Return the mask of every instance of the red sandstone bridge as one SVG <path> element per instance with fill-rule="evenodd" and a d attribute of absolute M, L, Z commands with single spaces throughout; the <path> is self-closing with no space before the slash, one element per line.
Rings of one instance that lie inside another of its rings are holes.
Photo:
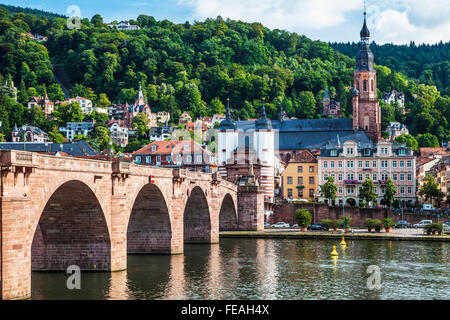
<path fill-rule="evenodd" d="M 0 299 L 28 298 L 31 294 L 31 270 L 66 270 L 69 265 L 77 265 L 83 270 L 114 271 L 124 270 L 127 266 L 127 254 L 140 253 L 183 254 L 184 243 L 218 243 L 220 230 L 262 230 L 264 221 L 264 193 L 257 188 L 236 186 L 214 174 L 197 173 L 183 170 L 142 166 L 120 162 L 112 162 L 51 156 L 19 151 L 0 151 L 1 177 L 0 216 Z"/>

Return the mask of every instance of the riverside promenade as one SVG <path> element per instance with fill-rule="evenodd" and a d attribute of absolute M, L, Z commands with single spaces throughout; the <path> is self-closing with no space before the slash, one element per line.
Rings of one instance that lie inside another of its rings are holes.
<path fill-rule="evenodd" d="M 373 232 L 369 233 L 366 229 L 353 229 L 353 233 L 345 233 L 344 230 L 339 229 L 336 231 L 299 231 L 299 229 L 289 228 L 277 229 L 271 228 L 267 228 L 263 231 L 239 231 L 221 232 L 219 236 L 221 238 L 251 238 L 274 239 L 341 239 L 343 235 L 346 239 L 353 240 L 383 240 L 406 241 L 439 241 L 450 242 L 450 235 L 448 231 L 442 235 L 427 235 L 422 228 L 391 229 L 393 230 L 387 234 L 384 230 L 380 232 Z"/>

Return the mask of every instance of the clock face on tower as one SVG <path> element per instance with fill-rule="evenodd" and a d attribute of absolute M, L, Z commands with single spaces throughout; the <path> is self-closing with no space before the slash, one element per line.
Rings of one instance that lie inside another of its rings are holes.
<path fill-rule="evenodd" d="M 366 80 L 368 80 L 369 76 L 367 73 L 363 73 L 361 76 L 361 79 Z"/>

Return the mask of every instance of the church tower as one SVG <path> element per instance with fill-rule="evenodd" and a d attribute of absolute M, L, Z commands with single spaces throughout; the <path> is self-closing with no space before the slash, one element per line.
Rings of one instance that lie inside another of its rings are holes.
<path fill-rule="evenodd" d="M 361 40 L 359 45 L 360 49 L 356 57 L 356 68 L 354 74 L 354 88 L 352 92 L 353 118 L 353 127 L 355 131 L 360 130 L 364 130 L 373 143 L 377 143 L 381 138 L 381 115 L 379 103 L 377 98 L 376 83 L 376 71 L 374 68 L 374 57 L 369 46 L 369 41 L 370 33 L 366 24 L 366 12 L 364 12 L 364 23 L 360 34 Z"/>

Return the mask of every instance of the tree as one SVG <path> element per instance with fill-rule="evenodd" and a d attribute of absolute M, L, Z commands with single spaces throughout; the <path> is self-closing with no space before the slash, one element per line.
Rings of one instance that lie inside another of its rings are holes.
<path fill-rule="evenodd" d="M 62 143 L 65 141 L 65 137 L 59 132 L 57 126 L 54 126 L 52 130 L 48 134 L 49 140 L 53 142 L 54 143 Z"/>
<path fill-rule="evenodd" d="M 429 198 L 431 201 L 431 203 L 433 203 L 433 199 L 437 199 L 439 201 L 438 202 L 444 197 L 444 193 L 440 190 L 439 191 L 439 186 L 434 177 L 430 174 L 428 174 L 425 179 L 424 183 L 419 192 L 420 195 L 425 197 L 426 202 Z"/>
<path fill-rule="evenodd" d="M 132 127 L 137 130 L 136 131 L 138 138 L 139 139 L 143 139 L 147 137 L 148 137 L 149 125 L 150 121 L 147 116 L 147 115 L 143 113 L 139 113 L 133 118 L 132 123 Z"/>
<path fill-rule="evenodd" d="M 97 126 L 94 131 L 94 135 L 93 136 L 97 143 L 97 145 L 99 148 L 99 150 L 104 150 L 109 148 L 109 141 L 110 143 L 109 133 L 107 128 L 101 126 Z"/>
<path fill-rule="evenodd" d="M 101 93 L 99 96 L 99 99 L 97 105 L 102 108 L 106 108 L 112 104 L 105 93 Z"/>
<path fill-rule="evenodd" d="M 389 207 L 390 207 L 394 200 L 395 195 L 397 192 L 397 188 L 390 177 L 389 177 L 385 187 L 385 192 L 383 196 L 383 198 L 387 203 Z"/>
<path fill-rule="evenodd" d="M 359 197 L 360 199 L 364 199 L 367 204 L 368 204 L 371 202 L 376 201 L 376 195 L 374 192 L 374 184 L 372 179 L 369 178 L 365 180 L 365 181 L 362 185 L 360 191 Z"/>
<path fill-rule="evenodd" d="M 418 143 L 419 147 L 439 147 L 439 142 L 437 138 L 437 137 L 430 133 L 426 133 L 424 134 L 420 134 L 416 136 L 416 139 Z"/>
<path fill-rule="evenodd" d="M 412 150 L 418 150 L 418 143 L 417 141 L 412 135 L 408 134 L 403 134 L 394 138 L 394 142 L 397 144 L 405 144 L 406 147 L 411 149 Z"/>
<path fill-rule="evenodd" d="M 64 126 L 69 122 L 82 122 L 84 117 L 81 107 L 78 101 L 73 101 L 72 103 L 68 104 L 60 105 L 55 112 L 55 113 L 59 120 L 61 125 Z"/>
<path fill-rule="evenodd" d="M 99 28 L 103 26 L 103 19 L 101 15 L 100 14 L 96 14 L 92 17 L 91 22 L 95 27 Z"/>
<path fill-rule="evenodd" d="M 330 176 L 329 176 L 326 183 L 320 186 L 320 195 L 325 198 L 329 200 L 329 204 L 331 204 L 331 200 L 337 199 L 336 198 L 337 187 L 334 183 L 334 178 Z"/>
<path fill-rule="evenodd" d="M 53 101 L 64 101 L 65 98 L 64 93 L 59 85 L 59 84 L 54 83 L 50 85 L 47 90 L 48 98 Z"/>
<path fill-rule="evenodd" d="M 304 91 L 306 92 L 300 92 L 299 97 L 299 104 L 297 108 L 296 109 L 296 116 L 300 118 L 311 119 L 312 119 L 316 111 L 315 107 L 316 103 L 313 93 L 309 91 Z"/>

